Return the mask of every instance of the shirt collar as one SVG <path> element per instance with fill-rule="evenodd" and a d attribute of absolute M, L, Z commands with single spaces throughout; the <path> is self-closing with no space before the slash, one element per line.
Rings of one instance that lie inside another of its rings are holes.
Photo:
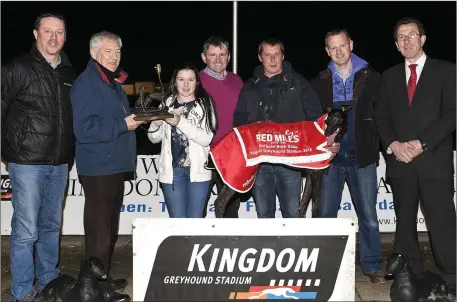
<path fill-rule="evenodd" d="M 51 67 L 55 69 L 55 67 L 56 69 L 59 64 L 60 66 L 61 61 L 61 57 L 59 54 L 58 61 L 56 64 L 51 63 L 53 62 L 48 62 L 51 66 Z"/>
<path fill-rule="evenodd" d="M 351 66 L 349 69 L 346 77 L 343 76 L 343 74 L 341 74 L 339 69 L 337 68 L 335 68 L 335 71 L 338 76 L 342 79 L 346 79 L 350 77 L 351 76 L 353 71 L 353 67 Z"/>
<path fill-rule="evenodd" d="M 425 52 L 423 52 L 421 57 L 414 63 L 415 64 L 417 64 L 417 68 L 423 68 L 423 67 L 425 64 L 426 59 L 426 55 Z M 406 69 L 409 69 L 409 65 L 413 64 L 413 63 L 408 62 L 410 61 L 405 60 L 405 65 Z"/>
<path fill-rule="evenodd" d="M 222 76 L 219 74 L 213 71 L 207 66 L 204 70 L 205 73 L 214 78 L 220 80 L 224 80 L 227 74 L 227 72 L 225 69 Z"/>
<path fill-rule="evenodd" d="M 353 71 L 354 63 L 353 59 L 351 57 L 351 65 L 349 69 L 346 77 L 344 77 L 340 70 L 337 66 L 333 61 L 330 61 L 329 65 L 328 65 L 331 70 L 334 71 L 333 75 L 338 77 L 344 80 L 348 78 L 352 75 Z"/>

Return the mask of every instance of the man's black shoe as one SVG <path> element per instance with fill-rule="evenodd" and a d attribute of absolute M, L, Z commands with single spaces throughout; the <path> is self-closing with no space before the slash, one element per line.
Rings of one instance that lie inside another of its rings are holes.
<path fill-rule="evenodd" d="M 131 300 L 130 296 L 126 294 L 122 294 L 115 291 L 113 289 L 110 285 L 110 283 L 102 282 L 100 282 L 100 287 L 102 291 L 104 299 L 104 301 L 115 302 L 130 302 Z"/>
<path fill-rule="evenodd" d="M 125 279 L 113 279 L 112 277 L 108 276 L 107 281 L 110 286 L 113 290 L 119 291 L 123 291 L 128 284 L 127 280 Z"/>

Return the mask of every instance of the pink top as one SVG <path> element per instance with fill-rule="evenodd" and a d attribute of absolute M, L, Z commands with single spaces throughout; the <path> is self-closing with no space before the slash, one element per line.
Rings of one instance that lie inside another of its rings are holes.
<path fill-rule="evenodd" d="M 217 118 L 217 128 L 216 133 L 211 143 L 212 146 L 221 140 L 226 134 L 232 130 L 233 126 L 233 116 L 238 100 L 241 88 L 243 87 L 243 82 L 239 76 L 231 72 L 228 72 L 224 80 L 217 79 L 209 75 L 205 71 L 201 70 L 200 75 L 201 81 L 204 88 L 213 98 L 216 104 Z"/>

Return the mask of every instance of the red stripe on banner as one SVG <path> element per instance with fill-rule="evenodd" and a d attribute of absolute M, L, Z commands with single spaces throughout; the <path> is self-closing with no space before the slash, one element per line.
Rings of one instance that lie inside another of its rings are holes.
<path fill-rule="evenodd" d="M 300 292 L 300 286 L 250 286 L 249 291 L 250 292 L 260 292 L 267 289 L 282 288 L 290 288 L 294 290 L 296 292 Z"/>

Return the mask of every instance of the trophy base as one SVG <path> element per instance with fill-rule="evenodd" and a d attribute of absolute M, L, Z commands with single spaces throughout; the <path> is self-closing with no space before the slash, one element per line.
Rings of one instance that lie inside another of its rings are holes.
<path fill-rule="evenodd" d="M 173 114 L 168 112 L 169 111 L 154 111 L 156 112 L 151 112 L 147 113 L 143 112 L 134 113 L 136 116 L 134 118 L 135 121 L 148 121 L 163 120 L 174 117 L 174 115 Z"/>

